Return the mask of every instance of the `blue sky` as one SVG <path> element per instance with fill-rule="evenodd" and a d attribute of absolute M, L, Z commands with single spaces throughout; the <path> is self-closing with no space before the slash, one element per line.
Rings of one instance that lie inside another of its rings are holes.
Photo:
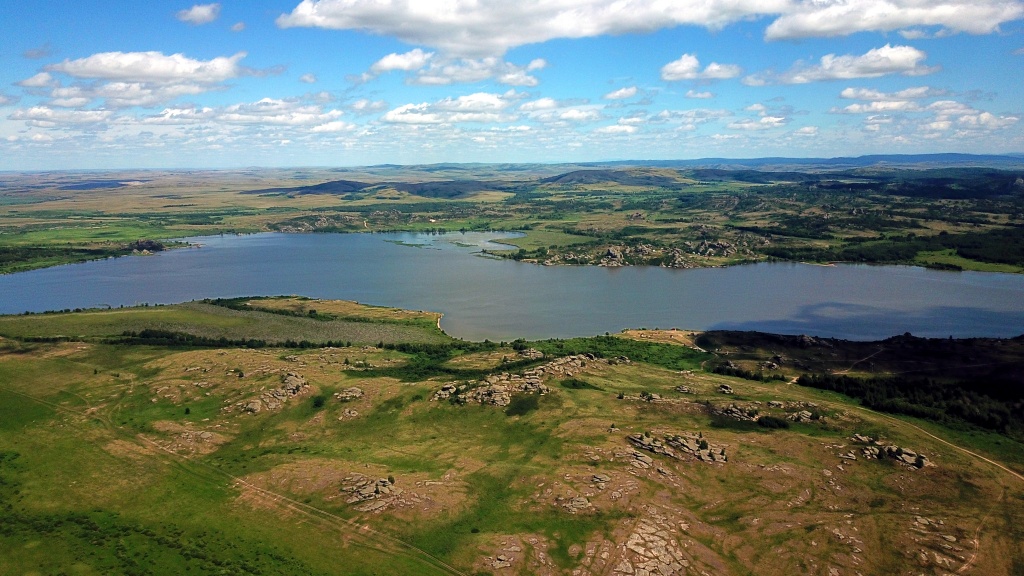
<path fill-rule="evenodd" d="M 935 152 L 1024 153 L 1024 0 L 1002 0 L 272 0 L 211 3 L 69 0 L 0 3 L 0 170 L 106 168 L 203 168 L 251 166 L 316 166 L 451 162 L 545 162 L 716 157 L 815 156 Z"/>

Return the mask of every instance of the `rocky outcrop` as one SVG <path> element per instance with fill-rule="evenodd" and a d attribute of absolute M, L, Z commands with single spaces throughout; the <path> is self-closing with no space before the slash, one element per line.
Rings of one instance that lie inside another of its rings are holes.
<path fill-rule="evenodd" d="M 685 457 L 692 457 L 704 462 L 727 462 L 727 456 L 723 447 L 711 445 L 699 435 L 691 433 L 665 436 L 661 439 L 645 434 L 633 434 L 626 438 L 636 448 L 675 459 L 681 459 Z M 650 465 L 653 461 L 647 462 L 637 456 L 645 456 L 641 453 L 635 451 L 634 458 L 643 463 Z"/>
<path fill-rule="evenodd" d="M 923 468 L 927 466 L 934 466 L 924 454 L 870 437 L 858 434 L 854 434 L 850 439 L 861 446 L 860 455 L 867 459 L 878 459 L 889 458 L 917 468 Z M 842 459 L 853 460 L 856 456 L 852 449 L 848 453 L 839 455 Z"/>
<path fill-rule="evenodd" d="M 511 401 L 512 394 L 546 394 L 550 391 L 547 385 L 543 383 L 544 379 L 555 377 L 573 377 L 585 368 L 587 363 L 602 361 L 590 354 L 583 354 L 559 358 L 518 374 L 508 373 L 492 374 L 481 380 L 463 383 L 453 382 L 446 383 L 432 396 L 432 400 L 447 400 L 459 403 L 474 403 L 507 406 Z"/>
<path fill-rule="evenodd" d="M 279 388 L 263 392 L 257 399 L 244 400 L 234 405 L 246 413 L 257 414 L 264 410 L 278 410 L 291 398 L 305 394 L 309 391 L 309 385 L 305 378 L 294 372 L 289 372 L 282 376 L 282 382 Z"/>
<path fill-rule="evenodd" d="M 335 398 L 342 402 L 347 402 L 359 399 L 364 395 L 364 391 L 357 387 L 350 387 L 334 394 Z"/>

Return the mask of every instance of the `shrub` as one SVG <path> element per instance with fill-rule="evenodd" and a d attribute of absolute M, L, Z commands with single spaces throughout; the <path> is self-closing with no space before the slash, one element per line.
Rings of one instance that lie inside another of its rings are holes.
<path fill-rule="evenodd" d="M 766 415 L 761 417 L 757 420 L 757 424 L 763 428 L 774 429 L 787 429 L 791 426 L 788 421 L 784 419 L 774 416 Z"/>
<path fill-rule="evenodd" d="M 513 397 L 506 411 L 506 416 L 520 416 L 525 415 L 535 410 L 539 407 L 539 397 L 535 395 L 520 395 Z"/>

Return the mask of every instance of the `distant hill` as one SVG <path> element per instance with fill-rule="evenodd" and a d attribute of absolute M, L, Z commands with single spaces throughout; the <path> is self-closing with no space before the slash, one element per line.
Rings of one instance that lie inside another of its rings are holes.
<path fill-rule="evenodd" d="M 637 171 L 619 170 L 579 170 L 539 180 L 541 183 L 565 185 L 576 184 L 598 184 L 613 183 L 628 186 L 648 186 L 664 188 L 678 187 L 682 184 L 679 179 L 660 174 L 655 174 Z"/>
<path fill-rule="evenodd" d="M 357 192 L 376 185 L 362 182 L 345 180 L 336 180 L 318 184 L 298 187 L 278 188 L 274 188 L 255 190 L 244 192 L 246 194 L 344 194 L 353 192 Z"/>
<path fill-rule="evenodd" d="M 957 153 L 938 153 L 936 154 L 892 154 L 868 155 L 855 157 L 811 158 L 770 157 L 742 159 L 720 158 L 707 158 L 683 160 L 633 160 L 592 163 L 587 164 L 594 166 L 642 166 L 676 168 L 751 168 L 763 170 L 783 170 L 790 168 L 832 170 L 836 169 L 881 166 L 892 166 L 907 167 L 922 166 L 937 167 L 941 166 L 958 167 L 971 166 L 1004 168 L 1024 167 L 1024 155 L 1018 154 L 994 155 L 984 155 Z"/>

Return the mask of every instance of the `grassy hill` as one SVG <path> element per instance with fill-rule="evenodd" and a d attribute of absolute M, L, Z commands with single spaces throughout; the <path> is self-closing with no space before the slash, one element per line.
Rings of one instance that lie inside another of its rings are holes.
<path fill-rule="evenodd" d="M 794 362 L 782 363 L 779 379 L 748 379 L 715 373 L 712 368 L 732 360 L 738 369 L 756 368 L 762 349 L 804 363 L 808 370 L 836 371 L 865 350 L 720 334 L 645 331 L 607 337 L 538 342 L 464 343 L 428 329 L 431 315 L 293 297 L 0 318 L 0 574 L 564 574 L 693 573 L 734 574 L 1017 574 L 1024 565 L 1024 449 L 1007 435 L 878 413 L 836 393 L 796 385 Z M 363 345 L 351 331 L 352 345 L 304 348 L 115 343 L 110 339 L 156 326 L 203 335 L 236 334 L 286 341 L 331 330 L 333 339 L 359 327 L 390 331 L 390 341 Z M 1015 356 L 1019 344 L 1001 340 L 988 346 Z M 880 371 L 898 368 L 896 357 L 878 357 Z M 882 375 L 857 362 L 857 375 Z M 888 446 L 892 456 L 864 457 Z M 62 335 L 66 341 L 32 341 Z"/>

